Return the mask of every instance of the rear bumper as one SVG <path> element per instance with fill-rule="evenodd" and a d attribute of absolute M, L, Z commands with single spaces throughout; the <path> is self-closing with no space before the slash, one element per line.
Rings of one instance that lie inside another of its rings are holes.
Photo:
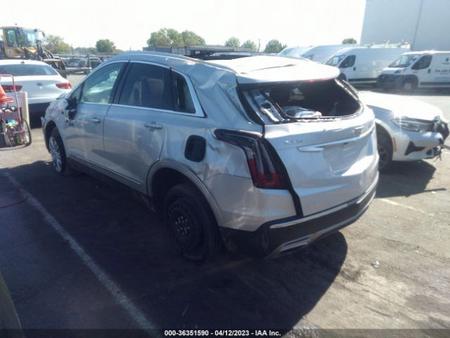
<path fill-rule="evenodd" d="M 378 174 L 375 180 L 369 189 L 361 196 L 353 200 L 331 209 L 307 217 L 286 219 L 265 223 L 254 232 L 233 229 L 221 228 L 222 234 L 227 247 L 242 252 L 252 255 L 262 256 L 275 255 L 308 245 L 318 239 L 334 232 L 356 221 L 366 210 L 375 196 L 378 179 Z"/>

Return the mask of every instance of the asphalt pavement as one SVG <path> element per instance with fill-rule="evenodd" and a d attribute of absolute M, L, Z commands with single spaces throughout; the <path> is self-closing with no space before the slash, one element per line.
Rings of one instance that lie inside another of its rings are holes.
<path fill-rule="evenodd" d="M 201 264 L 189 263 L 180 258 L 160 218 L 146 207 L 132 192 L 118 185 L 85 175 L 62 177 L 53 172 L 40 129 L 34 128 L 32 145 L 24 149 L 0 151 L 0 270 L 9 288 L 23 327 L 29 329 L 100 328 L 104 329 L 157 328 L 273 328 L 285 333 L 297 328 L 383 328 L 450 329 L 450 152 L 445 149 L 441 160 L 397 164 L 391 173 L 382 175 L 376 198 L 365 215 L 354 224 L 304 250 L 272 260 L 253 260 L 245 257 L 222 254 L 215 263 Z M 450 96 L 426 94 L 415 97 L 439 105 L 450 118 Z"/>

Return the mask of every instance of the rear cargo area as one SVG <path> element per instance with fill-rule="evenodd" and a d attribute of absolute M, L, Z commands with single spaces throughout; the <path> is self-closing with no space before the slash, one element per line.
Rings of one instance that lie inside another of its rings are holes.
<path fill-rule="evenodd" d="M 265 123 L 281 123 L 294 122 L 303 119 L 309 119 L 332 118 L 356 114 L 361 108 L 360 103 L 355 93 L 343 83 L 336 79 L 329 79 L 327 80 L 320 80 L 296 82 L 275 83 L 267 85 L 261 85 L 247 86 L 243 90 L 243 95 L 247 104 L 254 113 Z"/>

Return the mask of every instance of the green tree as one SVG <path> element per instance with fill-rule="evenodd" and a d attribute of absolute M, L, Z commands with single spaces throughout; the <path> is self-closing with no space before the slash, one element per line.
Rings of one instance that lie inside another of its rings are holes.
<path fill-rule="evenodd" d="M 181 33 L 181 36 L 184 44 L 184 46 L 188 46 L 205 45 L 206 43 L 204 39 L 202 37 L 191 31 L 186 30 Z"/>
<path fill-rule="evenodd" d="M 225 46 L 228 47 L 239 48 L 240 44 L 240 40 L 238 38 L 234 37 L 231 37 L 225 42 Z"/>
<path fill-rule="evenodd" d="M 257 46 L 255 42 L 251 40 L 248 40 L 244 42 L 241 46 L 241 48 L 251 49 L 249 50 L 253 51 L 257 51 Z"/>
<path fill-rule="evenodd" d="M 97 49 L 93 47 L 76 47 L 73 51 L 77 54 L 95 54 L 97 51 Z"/>
<path fill-rule="evenodd" d="M 57 54 L 67 53 L 71 52 L 71 46 L 65 42 L 64 41 L 62 37 L 53 35 L 48 35 L 44 44 L 44 47 L 51 52 Z"/>
<path fill-rule="evenodd" d="M 101 39 L 96 42 L 96 48 L 99 53 L 112 53 L 116 49 L 114 44 L 111 40 L 107 39 Z"/>
<path fill-rule="evenodd" d="M 150 37 L 147 41 L 147 45 L 150 47 L 179 47 L 199 45 L 205 45 L 205 41 L 202 37 L 191 31 L 186 30 L 180 33 L 176 30 L 171 28 L 162 28 L 156 32 L 152 32 Z"/>
<path fill-rule="evenodd" d="M 342 43 L 343 44 L 355 44 L 357 43 L 356 39 L 352 38 L 347 38 L 343 40 Z"/>
<path fill-rule="evenodd" d="M 179 47 L 183 45 L 183 41 L 182 37 L 180 33 L 173 29 L 167 28 L 163 28 L 156 32 L 152 32 L 150 37 L 147 41 L 148 47 L 162 47 L 160 46 L 169 47 Z"/>
<path fill-rule="evenodd" d="M 278 40 L 274 39 L 272 40 L 270 40 L 266 45 L 264 52 L 267 53 L 278 53 L 285 48 L 286 48 L 286 45 L 281 44 Z"/>

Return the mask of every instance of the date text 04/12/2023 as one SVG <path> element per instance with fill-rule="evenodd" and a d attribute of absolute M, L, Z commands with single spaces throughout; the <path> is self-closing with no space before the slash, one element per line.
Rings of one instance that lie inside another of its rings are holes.
<path fill-rule="evenodd" d="M 206 330 L 196 329 L 194 330 L 164 330 L 164 336 L 170 337 L 171 336 L 200 336 L 207 337 L 211 336 L 218 337 L 244 337 L 248 336 L 263 337 L 277 337 L 282 336 L 280 332 L 276 330 L 267 330 L 263 329 L 247 330 L 229 330 L 225 329 L 213 330 Z"/>

